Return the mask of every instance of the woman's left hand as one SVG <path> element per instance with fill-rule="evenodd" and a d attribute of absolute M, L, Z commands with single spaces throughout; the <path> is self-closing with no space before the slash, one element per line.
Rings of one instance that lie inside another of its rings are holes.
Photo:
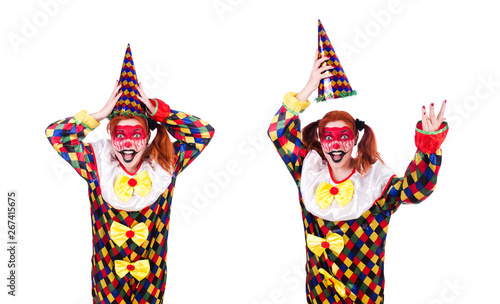
<path fill-rule="evenodd" d="M 446 99 L 442 104 L 442 105 L 437 117 L 435 116 L 434 103 L 431 103 L 429 112 L 429 116 L 427 116 L 426 109 L 424 105 L 422 108 L 422 127 L 423 131 L 430 132 L 436 131 L 440 129 L 443 122 L 445 120 L 444 115 L 446 103 Z"/>
<path fill-rule="evenodd" d="M 138 89 L 139 94 L 138 96 L 139 100 L 145 104 L 151 114 L 152 113 L 155 111 L 155 107 L 149 100 L 143 88 L 141 83 L 139 83 L 137 87 Z"/>

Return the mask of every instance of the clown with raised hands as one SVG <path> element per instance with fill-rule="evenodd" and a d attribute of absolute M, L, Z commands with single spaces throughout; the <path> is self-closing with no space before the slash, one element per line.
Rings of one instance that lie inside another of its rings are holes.
<path fill-rule="evenodd" d="M 422 120 L 417 123 L 415 134 L 416 153 L 403 177 L 398 177 L 383 162 L 377 150 L 375 135 L 369 124 L 354 118 L 346 111 L 331 111 L 301 130 L 299 115 L 311 104 L 308 99 L 317 88 L 320 102 L 355 95 L 320 21 L 319 23 L 319 50 L 315 55 L 313 68 L 306 86 L 298 93 L 287 93 L 280 108 L 274 117 L 269 128 L 269 135 L 296 184 L 298 188 L 306 241 L 306 287 L 307 303 L 383 303 L 384 293 L 384 268 L 385 244 L 390 218 L 401 204 L 418 204 L 427 198 L 434 190 L 441 163 L 441 145 L 448 131 L 448 124 L 444 121 L 445 101 L 436 117 L 434 104 L 430 105 L 429 113 L 422 107 Z M 352 152 L 357 146 L 357 154 Z"/>
<path fill-rule="evenodd" d="M 55 150 L 84 178 L 88 185 L 92 224 L 93 243 L 92 266 L 92 291 L 93 303 L 162 303 L 164 294 L 167 274 L 166 268 L 167 244 L 172 197 L 177 176 L 203 151 L 213 137 L 214 129 L 204 121 L 194 116 L 172 109 L 160 99 L 149 99 L 137 79 L 131 51 L 128 45 L 120 77 L 109 99 L 100 111 L 90 114 L 84 110 L 71 117 L 59 120 L 46 129 L 47 138 Z M 106 118 L 110 119 L 107 128 L 111 138 L 87 144 L 83 139 Z M 151 130 L 158 130 L 154 139 L 150 144 Z M 172 144 L 169 133 L 175 140 Z"/>

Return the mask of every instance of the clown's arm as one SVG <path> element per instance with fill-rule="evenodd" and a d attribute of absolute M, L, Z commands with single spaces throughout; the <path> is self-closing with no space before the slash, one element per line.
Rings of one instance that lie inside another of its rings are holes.
<path fill-rule="evenodd" d="M 298 94 L 291 92 L 286 94 L 281 107 L 273 118 L 268 130 L 268 134 L 278 152 L 285 163 L 287 168 L 298 185 L 302 163 L 302 159 L 305 155 L 305 148 L 301 141 L 301 129 L 299 115 L 311 104 L 307 99 L 318 87 L 320 80 L 332 76 L 327 70 L 333 68 L 329 66 L 320 67 L 322 63 L 329 59 L 325 55 L 318 59 L 319 53 L 316 49 L 313 66 L 309 79 L 305 87 Z"/>
<path fill-rule="evenodd" d="M 435 188 L 439 171 L 441 166 L 442 156 L 440 147 L 445 139 L 448 132 L 448 124 L 443 121 L 444 107 L 444 102 L 438 117 L 434 119 L 433 106 L 431 104 L 431 118 L 427 117 L 424 107 L 422 121 L 418 122 L 415 132 L 415 142 L 417 150 L 413 160 L 407 168 L 404 177 L 393 177 L 390 181 L 377 203 L 384 211 L 393 213 L 398 209 L 401 204 L 417 204 L 423 201 L 432 194 Z"/>
<path fill-rule="evenodd" d="M 174 174 L 178 174 L 183 170 L 202 152 L 212 139 L 214 134 L 214 129 L 210 124 L 195 116 L 182 112 L 170 109 L 169 105 L 158 99 L 149 99 L 154 109 L 153 111 L 148 110 L 152 119 L 161 123 L 176 140 L 173 145 L 176 156 L 176 161 L 174 170 Z"/>
<path fill-rule="evenodd" d="M 74 168 L 87 182 L 95 177 L 90 173 L 95 170 L 95 161 L 90 144 L 83 142 L 88 133 L 95 129 L 100 123 L 96 120 L 84 110 L 82 110 L 74 116 L 57 121 L 48 126 L 46 130 L 46 135 L 49 141 L 58 154 Z"/>
<path fill-rule="evenodd" d="M 297 183 L 300 179 L 300 175 L 303 157 L 305 156 L 305 148 L 301 140 L 301 129 L 299 115 L 302 112 L 310 105 L 310 101 L 299 101 L 296 97 L 296 93 L 290 92 L 285 95 L 282 106 L 280 108 L 273 118 L 268 131 L 269 136 L 280 156 L 285 163 L 288 170 Z"/>
<path fill-rule="evenodd" d="M 46 136 L 53 147 L 63 159 L 67 161 L 77 172 L 81 176 L 87 181 L 96 178 L 95 171 L 95 160 L 91 145 L 87 143 L 83 142 L 84 138 L 99 125 L 101 120 L 107 117 L 110 113 L 122 94 L 119 90 L 122 86 L 117 81 L 111 95 L 105 105 L 100 111 L 90 114 L 83 110 L 72 117 L 66 118 L 55 122 L 47 127 L 46 132 Z"/>

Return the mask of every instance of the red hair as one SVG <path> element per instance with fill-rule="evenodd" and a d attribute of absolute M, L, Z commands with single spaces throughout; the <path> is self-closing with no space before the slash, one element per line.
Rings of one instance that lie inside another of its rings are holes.
<path fill-rule="evenodd" d="M 323 118 L 306 126 L 302 131 L 302 140 L 308 152 L 315 149 L 324 161 L 326 158 L 323 152 L 319 138 L 321 138 L 323 130 L 328 122 L 343 121 L 354 134 L 355 136 L 355 144 L 358 140 L 359 136 L 359 132 L 356 127 L 355 119 L 347 112 L 343 111 L 330 111 Z M 359 173 L 363 174 L 367 172 L 376 161 L 377 159 L 383 162 L 380 155 L 377 150 L 377 146 L 375 136 L 373 131 L 366 123 L 364 126 L 364 133 L 358 145 L 358 152 L 356 158 L 353 158 L 351 163 Z"/>
<path fill-rule="evenodd" d="M 157 133 L 152 143 L 147 146 L 142 159 L 148 159 L 152 163 L 158 163 L 163 169 L 172 174 L 172 165 L 174 161 L 174 149 L 165 127 L 159 124 L 158 123 Z M 126 116 L 117 116 L 111 119 L 107 126 L 107 130 L 111 137 L 114 137 L 117 124 L 121 121 L 127 119 L 136 119 L 146 132 L 147 142 L 149 142 L 151 132 L 148 127 L 146 119 L 129 114 Z"/>

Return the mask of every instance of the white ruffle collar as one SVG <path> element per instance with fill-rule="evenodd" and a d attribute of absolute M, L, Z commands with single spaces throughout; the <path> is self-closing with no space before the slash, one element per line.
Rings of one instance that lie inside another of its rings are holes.
<path fill-rule="evenodd" d="M 126 202 L 123 201 L 116 196 L 114 190 L 114 186 L 117 176 L 120 174 L 130 177 L 134 176 L 127 173 L 121 166 L 115 155 L 111 140 L 107 139 L 102 139 L 92 144 L 97 165 L 100 183 L 102 199 L 116 209 L 128 211 L 138 211 L 153 204 L 161 194 L 163 194 L 170 184 L 172 179 L 171 174 L 166 171 L 159 165 L 153 165 L 144 159 L 136 175 L 142 171 L 146 171 L 150 177 L 152 184 L 150 192 L 144 197 L 141 196 L 134 192 L 131 198 Z"/>
<path fill-rule="evenodd" d="M 345 221 L 359 218 L 362 214 L 368 210 L 381 195 L 390 179 L 394 174 L 392 170 L 379 161 L 372 165 L 368 172 L 363 175 L 356 171 L 349 179 L 354 183 L 354 194 L 351 201 L 343 208 L 335 202 L 325 209 L 322 209 L 316 202 L 315 194 L 320 182 L 324 182 L 334 185 L 339 184 L 331 178 L 327 164 L 316 151 L 312 150 L 306 156 L 303 162 L 301 176 L 301 191 L 306 209 L 316 216 L 329 221 Z"/>

